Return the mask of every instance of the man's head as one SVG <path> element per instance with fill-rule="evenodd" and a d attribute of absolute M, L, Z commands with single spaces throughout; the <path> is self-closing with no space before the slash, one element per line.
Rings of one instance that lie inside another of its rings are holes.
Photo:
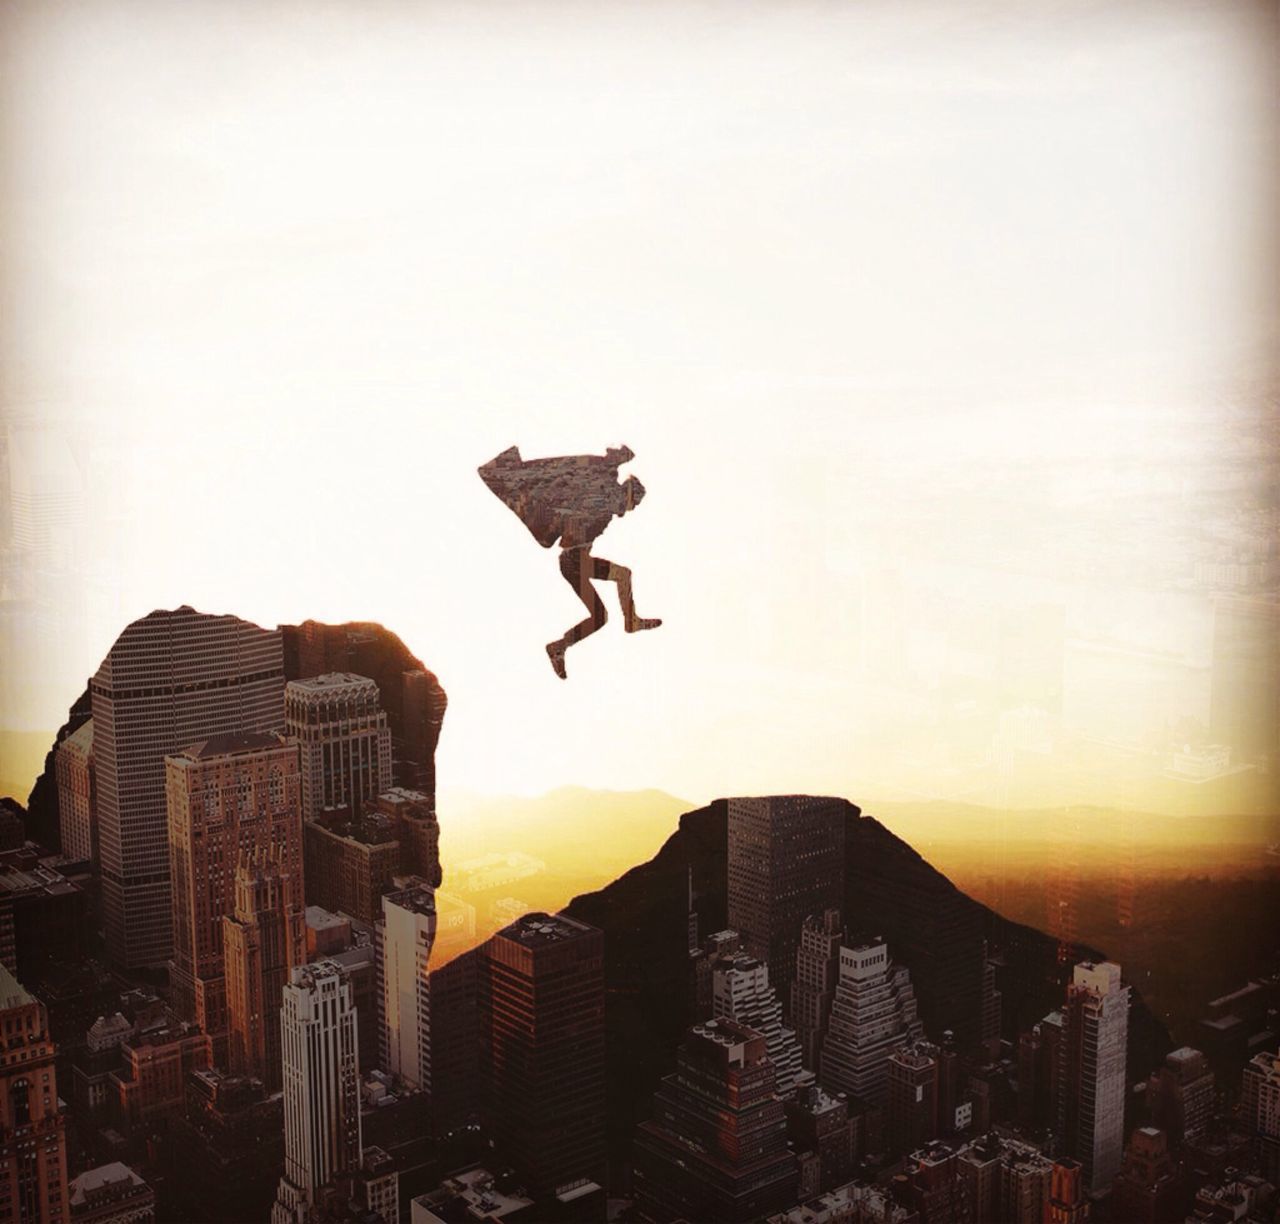
<path fill-rule="evenodd" d="M 619 516 L 633 509 L 640 504 L 645 494 L 645 489 L 639 479 L 634 476 L 629 476 L 621 485 L 623 500 L 622 508 L 617 512 Z"/>

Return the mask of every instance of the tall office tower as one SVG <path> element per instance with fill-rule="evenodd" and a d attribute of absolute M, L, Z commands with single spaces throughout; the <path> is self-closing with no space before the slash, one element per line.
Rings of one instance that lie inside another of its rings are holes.
<path fill-rule="evenodd" d="M 830 1092 L 844 1092 L 869 1104 L 884 1106 L 888 1092 L 889 1056 L 898 1047 L 923 1037 L 909 972 L 893 963 L 883 940 L 875 939 L 841 947 L 838 980 L 827 1029 L 819 1059 L 818 1080 Z"/>
<path fill-rule="evenodd" d="M 1090 1218 L 1090 1203 L 1082 1166 L 1078 1161 L 1067 1158 L 1056 1159 L 1051 1173 L 1049 1207 L 1045 1219 L 1046 1224 L 1085 1224 Z"/>
<path fill-rule="evenodd" d="M 274 1093 L 282 1083 L 280 1000 L 292 968 L 306 961 L 306 941 L 300 879 L 281 864 L 279 856 L 260 850 L 242 855 L 235 876 L 233 913 L 222 920 L 228 1028 L 228 1066 L 234 1074 L 257 1077 Z"/>
<path fill-rule="evenodd" d="M 813 1073 L 802 1069 L 800 1048 L 794 1031 L 782 1025 L 782 1007 L 769 983 L 769 973 L 766 965 L 744 952 L 737 952 L 718 959 L 713 968 L 713 1017 L 733 1020 L 762 1034 L 766 1040 L 769 1058 L 774 1067 L 776 1090 L 780 1097 L 787 1098 L 799 1087 L 814 1083 Z"/>
<path fill-rule="evenodd" d="M 841 799 L 793 795 L 758 798 L 740 798 L 728 800 L 728 925 L 741 934 L 744 950 L 768 964 L 771 982 L 789 1008 L 801 928 L 808 915 L 843 906 L 846 803 Z"/>
<path fill-rule="evenodd" d="M 741 950 L 741 938 L 737 931 L 722 930 L 707 937 L 699 947 L 691 953 L 692 971 L 693 1015 L 696 1021 L 711 1018 L 714 1006 L 713 995 L 714 967 L 722 957 Z"/>
<path fill-rule="evenodd" d="M 1184 1046 L 1167 1054 L 1163 1065 L 1151 1074 L 1148 1083 L 1148 1098 L 1154 1123 L 1167 1134 L 1171 1145 L 1176 1149 L 1185 1139 L 1197 1137 L 1208 1124 L 1214 1113 L 1215 1097 L 1215 1077 L 1207 1058 L 1201 1051 Z"/>
<path fill-rule="evenodd" d="M 301 794 L 297 744 L 277 734 L 232 733 L 213 736 L 165 758 L 173 922 L 173 955 L 169 971 L 175 1008 L 213 1038 L 216 1064 L 225 1065 L 227 1020 L 223 949 L 223 919 L 232 912 L 235 901 L 235 873 L 241 854 L 265 849 L 277 857 L 283 869 L 297 880 L 302 870 Z"/>
<path fill-rule="evenodd" d="M 165 965 L 172 951 L 172 919 L 164 756 L 201 739 L 230 732 L 276 732 L 283 721 L 283 669 L 281 636 L 230 616 L 209 616 L 186 608 L 155 612 L 131 624 L 118 638 L 90 683 L 94 729 L 94 756 L 101 873 L 101 898 L 108 956 L 124 968 Z"/>
<path fill-rule="evenodd" d="M 996 963 L 984 954 L 982 985 L 982 1003 L 980 1037 L 984 1051 L 989 1058 L 998 1059 L 1000 1050 L 1002 1023 L 1002 994 L 996 987 Z"/>
<path fill-rule="evenodd" d="M 480 1113 L 477 1086 L 479 1082 L 478 1017 L 478 980 L 480 955 L 478 951 L 457 957 L 431 972 L 430 997 L 434 1012 L 431 1029 L 431 1121 L 435 1134 L 443 1134 L 476 1121 Z"/>
<path fill-rule="evenodd" d="M 1121 1169 L 1115 1180 L 1111 1214 L 1113 1218 L 1131 1224 L 1156 1224 L 1183 1216 L 1184 1212 L 1177 1209 L 1183 1194 L 1182 1183 L 1164 1131 L 1153 1127 L 1138 1127 L 1130 1137 Z"/>
<path fill-rule="evenodd" d="M 46 1008 L 20 985 L 7 969 L 0 965 L 0 1026 L 5 1036 L 0 1048 L 0 1217 L 18 1224 L 66 1224 L 69 1218 L 65 1126 L 65 1115 L 59 1111 L 55 1067 L 55 1046 L 49 1035 Z"/>
<path fill-rule="evenodd" d="M 62 854 L 68 859 L 89 862 L 96 858 L 96 842 L 95 785 L 93 743 L 93 722 L 91 718 L 58 745 L 55 754 L 55 772 L 57 784 L 59 827 Z"/>
<path fill-rule="evenodd" d="M 1118 1172 L 1123 1154 L 1129 988 L 1122 985 L 1120 966 L 1108 961 L 1098 964 L 1083 962 L 1075 966 L 1064 1009 L 1064 1088 L 1060 1095 L 1058 1132 L 1063 1138 L 1067 1154 L 1081 1162 L 1086 1189 L 1093 1195 L 1104 1191 Z"/>
<path fill-rule="evenodd" d="M 304 816 L 311 820 L 327 809 L 347 807 L 357 816 L 392 784 L 391 733 L 386 715 L 380 704 L 378 685 L 370 678 L 341 671 L 289 682 L 285 690 L 286 730 L 300 741 Z"/>
<path fill-rule="evenodd" d="M 796 957 L 796 967 L 791 996 L 791 1016 L 801 1047 L 803 1066 L 815 1071 L 839 974 L 839 952 L 846 936 L 840 910 L 834 908 L 807 917 L 802 926 Z"/>
<path fill-rule="evenodd" d="M 1019 1125 L 1027 1130 L 1044 1131 L 1058 1126 L 1060 1092 L 1063 1086 L 1063 1070 L 1065 1020 L 1062 1011 L 1053 1011 L 1019 1036 L 1018 1052 L 1018 1091 L 1017 1114 Z"/>
<path fill-rule="evenodd" d="M 676 1072 L 665 1076 L 653 1100 L 652 1119 L 638 1125 L 634 1146 L 634 1192 L 638 1214 L 645 1220 L 659 1222 L 673 1219 L 731 1221 L 754 1220 L 791 1205 L 796 1187 L 796 1161 L 788 1149 L 784 1108 L 775 1091 L 774 1073 L 763 1035 L 729 1020 L 711 1020 L 690 1029 L 677 1055 Z"/>
<path fill-rule="evenodd" d="M 400 848 L 400 869 L 404 874 L 417 876 L 433 888 L 439 887 L 443 878 L 439 855 L 439 827 L 432 798 L 425 793 L 400 787 L 393 787 L 377 796 L 374 802 L 375 811 L 390 819 Z"/>
<path fill-rule="evenodd" d="M 430 1091 L 430 977 L 428 968 L 436 926 L 434 888 L 419 879 L 407 887 L 382 897 L 382 918 L 375 928 L 377 963 L 381 1065 L 413 1087 Z"/>
<path fill-rule="evenodd" d="M 351 989 L 343 968 L 330 960 L 291 969 L 280 1012 L 283 1065 L 285 1143 L 285 1167 L 272 1217 L 272 1224 L 305 1224 L 319 1190 L 340 1175 L 360 1170 L 362 1143 L 360 1112 L 357 1019 Z"/>
<path fill-rule="evenodd" d="M 1242 1079 L 1241 1112 L 1245 1125 L 1252 1133 L 1256 1159 L 1264 1175 L 1274 1185 L 1280 1184 L 1280 1056 L 1273 1053 L 1259 1053 L 1246 1065 Z"/>
<path fill-rule="evenodd" d="M 939 1072 L 936 1047 L 920 1040 L 896 1050 L 890 1056 L 888 1064 L 886 1121 L 887 1139 L 892 1152 L 910 1152 L 939 1135 Z"/>
<path fill-rule="evenodd" d="M 545 1200 L 570 1196 L 592 1183 L 603 1187 L 605 1174 L 604 976 L 602 931 L 565 916 L 531 912 L 496 934 L 483 946 L 478 970 L 479 1070 L 486 1111 L 499 1147 L 534 1196 Z"/>
<path fill-rule="evenodd" d="M 395 878 L 402 873 L 402 850 L 392 820 L 380 812 L 370 811 L 355 817 L 346 807 L 320 813 L 317 818 L 304 821 L 303 832 L 304 873 L 307 903 L 334 912 L 341 912 L 369 925 L 375 924 L 381 915 L 381 896 L 393 888 Z"/>

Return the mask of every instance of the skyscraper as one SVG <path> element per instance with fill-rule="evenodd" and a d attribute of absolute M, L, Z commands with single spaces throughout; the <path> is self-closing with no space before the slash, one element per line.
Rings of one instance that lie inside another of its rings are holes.
<path fill-rule="evenodd" d="M 306 961 L 306 944 L 300 880 L 280 864 L 279 857 L 261 849 L 242 856 L 235 877 L 233 913 L 222 920 L 228 1029 L 228 1066 L 233 1073 L 260 1078 L 270 1092 L 279 1088 L 282 1080 L 280 1002 L 292 968 Z"/>
<path fill-rule="evenodd" d="M 362 1156 L 356 1011 L 349 983 L 341 967 L 330 960 L 291 969 L 289 984 L 284 987 L 281 1012 L 285 1137 L 285 1167 L 272 1217 L 272 1224 L 304 1224 L 319 1190 L 339 1175 L 359 1170 Z"/>
<path fill-rule="evenodd" d="M 301 876 L 301 802 L 297 747 L 294 742 L 276 734 L 232 733 L 212 737 L 165 758 L 173 914 L 173 955 L 170 972 L 175 1008 L 213 1038 L 216 1064 L 225 1066 L 227 1022 L 226 985 L 224 979 L 223 922 L 235 905 L 235 874 L 242 854 L 268 850 L 294 880 Z"/>
<path fill-rule="evenodd" d="M 386 713 L 381 708 L 378 685 L 371 679 L 343 671 L 288 682 L 285 691 L 286 728 L 300 742 L 304 815 L 310 820 L 326 809 L 347 807 L 357 816 L 392 784 L 391 734 Z"/>
<path fill-rule="evenodd" d="M 0 965 L 0 1029 L 4 1034 L 0 1050 L 0 1218 L 19 1224 L 64 1224 L 69 1218 L 66 1153 L 65 1116 L 59 1110 L 55 1068 L 55 1047 L 49 1035 L 46 1008 L 20 985 L 7 969 Z"/>
<path fill-rule="evenodd" d="M 1066 994 L 1063 1069 L 1066 1083 L 1059 1099 L 1060 1127 L 1067 1153 L 1081 1163 L 1086 1191 L 1095 1194 L 1105 1191 L 1119 1170 L 1123 1153 L 1129 989 L 1121 984 L 1121 967 L 1111 962 L 1076 964 Z"/>
<path fill-rule="evenodd" d="M 62 854 L 69 859 L 90 862 L 96 857 L 96 826 L 93 742 L 93 723 L 91 718 L 56 747 L 55 768 L 58 792 L 59 829 Z"/>
<path fill-rule="evenodd" d="M 839 977 L 819 1058 L 818 1080 L 830 1092 L 844 1092 L 869 1104 L 884 1106 L 887 1098 L 890 1054 L 896 1049 L 923 1036 L 909 973 L 905 968 L 895 965 L 883 940 L 873 939 L 840 948 Z"/>
<path fill-rule="evenodd" d="M 814 1082 L 813 1073 L 802 1069 L 800 1047 L 793 1030 L 782 1025 L 782 1006 L 770 984 L 768 967 L 745 952 L 735 952 L 718 959 L 713 966 L 713 1013 L 715 1017 L 732 1020 L 756 1031 L 765 1037 L 770 1060 L 774 1066 L 776 1090 L 780 1097 L 790 1097 L 798 1087 L 804 1087 Z"/>
<path fill-rule="evenodd" d="M 603 933 L 565 915 L 530 913 L 493 936 L 483 948 L 479 972 L 480 1076 L 492 1129 L 499 1148 L 535 1196 L 545 1200 L 564 1195 L 590 1183 L 604 1186 L 605 1168 L 604 988 Z"/>
<path fill-rule="evenodd" d="M 889 1057 L 887 1083 L 886 1129 L 890 1152 L 910 1152 L 939 1135 L 939 1070 L 935 1047 L 925 1042 L 915 1042 L 895 1050 Z"/>
<path fill-rule="evenodd" d="M 420 879 L 404 889 L 382 896 L 382 917 L 375 929 L 382 1066 L 418 1089 L 431 1089 L 430 1059 L 430 977 L 428 968 L 436 926 L 434 888 Z"/>
<path fill-rule="evenodd" d="M 172 915 L 165 793 L 165 756 L 189 744 L 227 732 L 276 732 L 283 721 L 283 668 L 281 635 L 229 616 L 209 616 L 186 608 L 155 612 L 131 624 L 118 638 L 90 683 L 94 729 L 94 758 L 101 872 L 101 898 L 108 956 L 125 968 L 164 965 L 172 951 Z"/>
<path fill-rule="evenodd" d="M 831 1005 L 839 975 L 839 953 L 845 937 L 840 909 L 828 909 L 822 913 L 808 916 L 802 925 L 791 997 L 791 1019 L 800 1042 L 804 1067 L 816 1071 L 818 1056 L 825 1033 Z"/>
<path fill-rule="evenodd" d="M 1280 1055 L 1273 1053 L 1259 1053 L 1246 1065 L 1242 1079 L 1241 1108 L 1244 1123 L 1252 1133 L 1258 1163 L 1264 1175 L 1274 1184 L 1280 1181 Z"/>
<path fill-rule="evenodd" d="M 728 925 L 741 933 L 744 949 L 769 965 L 770 981 L 789 1008 L 798 945 L 804 920 L 810 915 L 843 906 L 846 803 L 841 799 L 795 795 L 757 798 L 737 798 L 728 800 Z"/>
<path fill-rule="evenodd" d="M 1198 1050 L 1185 1046 L 1168 1053 L 1162 1066 L 1152 1073 L 1148 1082 L 1148 1094 L 1153 1122 L 1167 1134 L 1171 1145 L 1176 1149 L 1185 1139 L 1197 1137 L 1207 1126 L 1214 1113 L 1216 1091 L 1214 1074 L 1206 1056 Z"/>
<path fill-rule="evenodd" d="M 651 1221 L 686 1220 L 746 1221 L 759 1218 L 789 1206 L 796 1189 L 796 1160 L 788 1150 L 785 1111 L 775 1091 L 774 1073 L 764 1036 L 747 1027 L 722 1018 L 691 1027 L 677 1055 L 676 1072 L 665 1077 L 654 1098 L 651 1120 L 639 1124 L 634 1147 L 634 1191 L 640 1218 Z"/>

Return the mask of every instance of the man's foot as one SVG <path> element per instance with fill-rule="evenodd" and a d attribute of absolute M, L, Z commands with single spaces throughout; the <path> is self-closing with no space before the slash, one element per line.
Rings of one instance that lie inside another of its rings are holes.
<path fill-rule="evenodd" d="M 562 679 L 567 679 L 565 664 L 565 644 L 560 640 L 547 645 L 546 649 L 555 672 Z"/>
<path fill-rule="evenodd" d="M 648 618 L 632 617 L 625 622 L 625 632 L 630 633 L 652 629 L 660 626 L 663 621 L 659 618 Z"/>

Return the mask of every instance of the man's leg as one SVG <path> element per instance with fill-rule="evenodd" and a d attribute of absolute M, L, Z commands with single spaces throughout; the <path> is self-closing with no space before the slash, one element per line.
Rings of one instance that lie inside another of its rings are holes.
<path fill-rule="evenodd" d="M 661 625 L 662 621 L 658 618 L 641 618 L 636 615 L 632 593 L 631 580 L 631 572 L 629 568 L 600 558 L 591 558 L 593 563 L 592 576 L 598 579 L 610 580 L 616 583 L 621 609 L 623 613 L 625 630 L 629 633 L 655 628 Z"/>
<path fill-rule="evenodd" d="M 562 550 L 560 557 L 561 573 L 574 589 L 590 613 L 588 617 L 574 625 L 558 640 L 548 644 L 546 648 L 554 669 L 561 678 L 566 678 L 564 656 L 568 647 L 600 629 L 607 622 L 607 609 L 590 581 L 595 575 L 595 559 L 591 557 L 586 547 Z"/>

